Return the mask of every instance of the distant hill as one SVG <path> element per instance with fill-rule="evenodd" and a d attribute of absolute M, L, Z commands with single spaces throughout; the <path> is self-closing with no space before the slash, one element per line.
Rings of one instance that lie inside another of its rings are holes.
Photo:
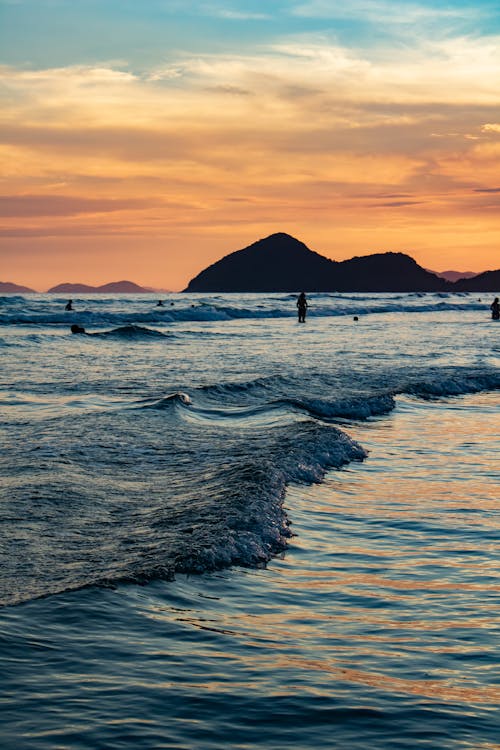
<path fill-rule="evenodd" d="M 229 254 L 207 268 L 190 281 L 185 292 L 237 292 L 340 291 L 441 291 L 450 288 L 446 281 L 419 266 L 411 257 L 402 253 L 382 253 L 359 257 L 340 262 L 332 261 L 309 249 L 305 244 L 285 233 L 278 233 L 260 240 L 245 248 Z"/>
<path fill-rule="evenodd" d="M 0 293 L 13 293 L 17 294 L 30 293 L 37 293 L 32 289 L 24 286 L 9 282 L 0 282 Z"/>
<path fill-rule="evenodd" d="M 78 283 L 63 283 L 49 289 L 47 293 L 75 294 L 80 293 L 125 293 L 129 294 L 150 293 L 150 290 L 129 281 L 113 282 L 96 287 Z"/>
<path fill-rule="evenodd" d="M 473 272 L 463 272 L 451 270 L 441 272 L 433 271 L 429 269 L 425 269 L 433 273 L 439 277 L 447 280 L 454 283 L 458 280 L 463 278 L 467 279 L 472 278 L 478 275 L 477 273 Z"/>
<path fill-rule="evenodd" d="M 494 270 L 492 271 L 486 271 L 471 278 L 458 280 L 453 286 L 454 291 L 492 292 L 500 293 L 500 270 Z"/>

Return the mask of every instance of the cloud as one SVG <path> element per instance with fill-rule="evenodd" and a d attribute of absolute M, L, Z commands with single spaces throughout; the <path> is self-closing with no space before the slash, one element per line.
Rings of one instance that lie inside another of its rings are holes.
<path fill-rule="evenodd" d="M 493 217 L 491 185 L 496 185 L 500 167 L 500 145 L 497 139 L 500 71 L 499 40 L 492 36 L 487 41 L 457 38 L 398 48 L 398 55 L 385 50 L 359 52 L 323 37 L 301 36 L 279 40 L 252 53 L 191 55 L 186 52 L 139 74 L 116 64 L 79 65 L 41 70 L 0 67 L 0 83 L 4 84 L 0 156 L 0 188 L 5 194 L 0 205 L 12 218 L 3 220 L 4 236 L 21 243 L 21 238 L 106 236 L 159 238 L 169 232 L 231 235 L 231 227 L 280 225 L 319 227 L 344 226 L 343 237 L 359 249 L 373 231 L 423 233 L 426 220 L 434 235 L 441 219 L 449 218 L 454 242 L 456 217 L 481 216 L 485 228 Z"/>
<path fill-rule="evenodd" d="M 396 208 L 400 207 L 416 205 L 421 205 L 424 201 L 393 201 L 377 204 L 371 204 L 376 207 L 378 206 L 381 207 L 396 207 Z"/>
<path fill-rule="evenodd" d="M 237 21 L 254 21 L 269 20 L 273 18 L 273 15 L 268 13 L 246 11 L 236 10 L 225 7 L 219 7 L 210 5 L 208 6 L 203 6 L 204 12 L 208 15 L 218 18 Z"/>
<path fill-rule="evenodd" d="M 63 195 L 0 195 L 0 216 L 7 217 L 63 216 L 71 216 L 82 214 L 108 213 L 130 209 L 142 209 L 151 207 L 151 202 L 138 199 L 94 199 Z"/>
<path fill-rule="evenodd" d="M 500 133 L 500 124 L 496 123 L 487 123 L 482 126 L 481 131 L 484 133 Z"/>
<path fill-rule="evenodd" d="M 484 12 L 480 8 L 469 6 L 439 8 L 421 3 L 403 2 L 392 2 L 388 0 L 352 0 L 348 3 L 333 3 L 329 0 L 308 0 L 292 7 L 292 14 L 302 17 L 325 19 L 358 19 L 366 22 L 393 26 L 398 25 L 413 26 L 419 23 L 452 20 L 458 20 L 469 21 L 476 18 Z"/>

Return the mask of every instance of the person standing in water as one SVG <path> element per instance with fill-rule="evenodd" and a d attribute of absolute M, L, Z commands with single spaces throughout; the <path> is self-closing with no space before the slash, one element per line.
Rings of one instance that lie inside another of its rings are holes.
<path fill-rule="evenodd" d="M 72 302 L 73 302 L 71 298 L 67 303 L 65 307 L 65 310 L 68 311 L 72 311 L 73 309 Z"/>
<path fill-rule="evenodd" d="M 305 321 L 308 305 L 305 293 L 301 292 L 297 300 L 298 318 L 298 323 L 305 323 Z"/>
<path fill-rule="evenodd" d="M 500 320 L 500 308 L 499 299 L 500 298 L 496 297 L 490 306 L 490 308 L 492 312 L 492 319 L 495 320 Z"/>

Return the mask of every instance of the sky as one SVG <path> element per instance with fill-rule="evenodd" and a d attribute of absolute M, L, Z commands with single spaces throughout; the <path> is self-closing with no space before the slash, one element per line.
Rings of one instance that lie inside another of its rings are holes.
<path fill-rule="evenodd" d="M 180 290 L 202 269 L 227 254 L 274 232 L 287 232 L 333 260 L 386 251 L 405 251 L 427 269 L 477 271 L 500 268 L 500 11 L 496 0 L 433 2 L 378 0 L 295 0 L 274 2 L 143 0 L 0 0 L 0 278 L 42 290 L 61 282 L 98 284 L 125 279 L 156 288 Z"/>

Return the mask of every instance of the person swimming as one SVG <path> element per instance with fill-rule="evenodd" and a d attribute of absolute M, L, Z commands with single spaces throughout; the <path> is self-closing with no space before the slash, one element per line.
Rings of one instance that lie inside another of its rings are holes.
<path fill-rule="evenodd" d="M 72 334 L 86 334 L 85 328 L 76 324 L 72 324 L 71 326 L 71 330 Z"/>
<path fill-rule="evenodd" d="M 73 301 L 71 298 L 67 303 L 65 307 L 65 310 L 68 311 L 73 311 L 74 307 L 73 309 L 72 303 Z"/>
<path fill-rule="evenodd" d="M 492 314 L 492 319 L 495 320 L 500 320 L 500 306 L 499 299 L 500 298 L 496 297 L 490 306 L 490 307 Z"/>
<path fill-rule="evenodd" d="M 305 293 L 301 292 L 297 300 L 298 318 L 298 323 L 305 323 L 306 314 L 308 305 Z"/>
<path fill-rule="evenodd" d="M 159 307 L 163 307 L 164 305 L 163 301 L 161 300 L 159 300 L 156 306 Z"/>

